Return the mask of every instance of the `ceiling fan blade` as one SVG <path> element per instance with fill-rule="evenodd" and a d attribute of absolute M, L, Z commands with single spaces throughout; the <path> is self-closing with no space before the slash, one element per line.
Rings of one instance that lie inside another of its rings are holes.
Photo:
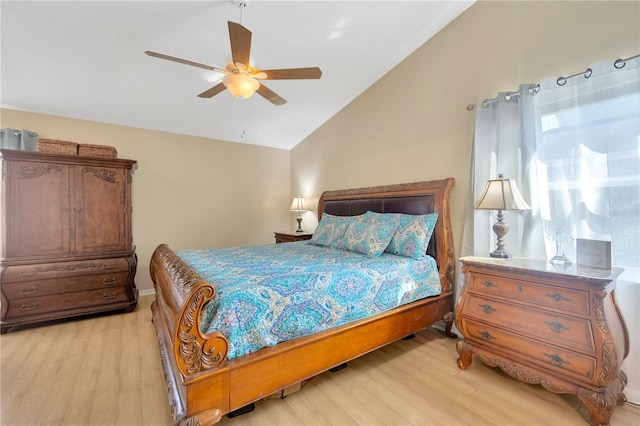
<path fill-rule="evenodd" d="M 233 62 L 235 63 L 239 62 L 243 64 L 247 67 L 249 66 L 252 34 L 248 29 L 237 23 L 228 21 L 228 25 Z"/>
<path fill-rule="evenodd" d="M 263 79 L 269 80 L 284 79 L 317 79 L 321 78 L 322 72 L 319 67 L 311 67 L 307 68 L 278 69 L 272 70 L 259 70 L 259 72 L 266 73 L 267 77 Z"/>
<path fill-rule="evenodd" d="M 268 88 L 261 83 L 256 92 L 263 97 L 275 105 L 284 105 L 287 101 Z"/>
<path fill-rule="evenodd" d="M 226 88 L 222 82 L 199 94 L 198 97 L 205 98 L 211 98 L 226 89 Z"/>
<path fill-rule="evenodd" d="M 181 58 L 160 53 L 152 51 L 144 51 L 147 55 L 158 58 L 180 63 L 209 70 L 223 72 L 227 72 L 224 69 L 209 65 Z"/>

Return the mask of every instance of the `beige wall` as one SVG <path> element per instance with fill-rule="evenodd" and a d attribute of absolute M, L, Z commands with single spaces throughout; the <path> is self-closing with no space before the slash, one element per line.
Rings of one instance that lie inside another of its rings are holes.
<path fill-rule="evenodd" d="M 291 190 L 315 201 L 323 190 L 417 181 L 452 177 L 456 178 L 451 207 L 456 250 L 461 247 L 464 207 L 468 185 L 474 113 L 466 110 L 466 105 L 494 96 L 499 91 L 515 90 L 520 83 L 535 83 L 545 78 L 566 75 L 581 71 L 594 62 L 640 54 L 640 2 L 635 2 L 482 1 L 474 5 L 291 151 Z M 317 217 L 307 212 L 305 219 L 309 229 Z"/>
<path fill-rule="evenodd" d="M 166 241 L 173 249 L 208 247 L 222 247 L 273 243 L 273 230 L 292 229 L 292 215 L 287 211 L 290 201 L 289 151 L 187 136 L 5 109 L 0 111 L 0 128 L 28 129 L 37 132 L 43 138 L 63 139 L 77 142 L 110 145 L 116 147 L 119 158 L 137 159 L 138 167 L 133 176 L 133 238 L 139 261 L 136 283 L 140 290 L 152 289 L 152 284 L 148 271 L 150 256 L 157 245 Z"/>

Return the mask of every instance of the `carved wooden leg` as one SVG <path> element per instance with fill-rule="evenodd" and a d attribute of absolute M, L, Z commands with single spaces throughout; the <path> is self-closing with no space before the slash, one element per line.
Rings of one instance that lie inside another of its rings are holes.
<path fill-rule="evenodd" d="M 472 361 L 472 352 L 464 340 L 459 340 L 456 345 L 456 348 L 459 354 L 459 357 L 457 361 L 458 367 L 463 370 L 465 370 L 471 365 Z"/>
<path fill-rule="evenodd" d="M 179 426 L 205 426 L 212 425 L 216 423 L 221 419 L 222 415 L 219 409 L 211 409 L 206 411 L 199 413 L 191 417 L 181 419 L 178 423 Z"/>
<path fill-rule="evenodd" d="M 622 404 L 626 399 L 623 390 L 626 384 L 626 376 L 622 371 L 615 380 L 602 392 L 596 392 L 582 388 L 578 388 L 577 396 L 583 401 L 589 410 L 592 425 L 597 426 L 609 426 L 609 420 L 616 406 Z"/>
<path fill-rule="evenodd" d="M 0 328 L 0 334 L 5 334 L 9 330 L 10 326 L 4 326 Z"/>
<path fill-rule="evenodd" d="M 447 335 L 453 338 L 457 338 L 458 337 L 455 333 L 451 332 L 452 327 L 455 319 L 455 316 L 453 312 L 448 312 L 443 318 L 444 323 L 445 321 L 445 327 L 446 325 L 445 331 Z"/>

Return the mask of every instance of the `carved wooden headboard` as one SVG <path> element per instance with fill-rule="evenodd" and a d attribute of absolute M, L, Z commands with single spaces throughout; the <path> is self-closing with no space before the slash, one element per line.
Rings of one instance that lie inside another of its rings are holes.
<path fill-rule="evenodd" d="M 321 195 L 318 206 L 318 220 L 325 213 L 340 216 L 350 216 L 359 215 L 368 211 L 373 211 L 381 213 L 401 213 L 417 215 L 437 212 L 439 217 L 426 253 L 435 258 L 439 268 L 443 292 L 452 291 L 455 280 L 455 256 L 449 210 L 449 193 L 455 182 L 453 177 L 441 180 L 344 190 L 326 191 Z"/>

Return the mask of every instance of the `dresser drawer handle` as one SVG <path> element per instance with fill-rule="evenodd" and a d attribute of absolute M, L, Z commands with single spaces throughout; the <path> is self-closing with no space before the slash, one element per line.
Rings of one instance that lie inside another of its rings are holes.
<path fill-rule="evenodd" d="M 38 308 L 38 304 L 37 303 L 33 303 L 29 306 L 22 304 L 21 307 L 21 311 L 30 311 L 35 310 Z"/>
<path fill-rule="evenodd" d="M 110 264 L 103 264 L 102 268 L 105 269 L 112 269 L 116 268 L 116 264 L 114 263 Z"/>
<path fill-rule="evenodd" d="M 563 366 L 563 364 L 570 364 L 570 362 L 562 359 L 558 354 L 550 354 L 544 353 L 544 355 L 550 358 L 550 361 L 551 365 L 560 368 L 564 367 Z"/>
<path fill-rule="evenodd" d="M 557 301 L 569 301 L 571 300 L 567 298 L 562 295 L 563 294 L 557 293 L 553 293 L 555 294 L 546 294 L 546 296 L 552 298 Z"/>
<path fill-rule="evenodd" d="M 490 314 L 493 312 L 498 311 L 490 305 L 488 304 L 479 304 L 478 306 L 482 308 L 484 313 L 486 314 Z"/>
<path fill-rule="evenodd" d="M 116 283 L 116 278 L 112 278 L 108 279 L 104 278 L 106 279 L 103 279 L 103 284 L 108 285 Z"/>
<path fill-rule="evenodd" d="M 33 286 L 30 288 L 21 288 L 19 291 L 20 294 L 23 295 L 35 293 L 37 291 L 37 287 Z"/>
<path fill-rule="evenodd" d="M 31 276 L 37 274 L 37 271 L 38 270 L 34 269 L 30 271 L 20 271 L 19 275 L 24 276 Z"/>
<path fill-rule="evenodd" d="M 491 281 L 489 280 L 484 280 L 486 281 L 481 281 L 481 284 L 485 285 L 487 288 L 492 287 L 499 287 Z"/>
<path fill-rule="evenodd" d="M 566 330 L 570 330 L 570 328 L 557 321 L 550 322 L 546 321 L 545 320 L 545 324 L 547 324 L 553 332 L 558 333 L 560 333 Z"/>
<path fill-rule="evenodd" d="M 487 331 L 479 331 L 480 336 L 482 340 L 488 342 L 496 338 Z"/>
<path fill-rule="evenodd" d="M 104 294 L 103 297 L 105 299 L 115 299 L 117 297 L 117 293 L 115 292 L 114 292 L 110 295 Z"/>

